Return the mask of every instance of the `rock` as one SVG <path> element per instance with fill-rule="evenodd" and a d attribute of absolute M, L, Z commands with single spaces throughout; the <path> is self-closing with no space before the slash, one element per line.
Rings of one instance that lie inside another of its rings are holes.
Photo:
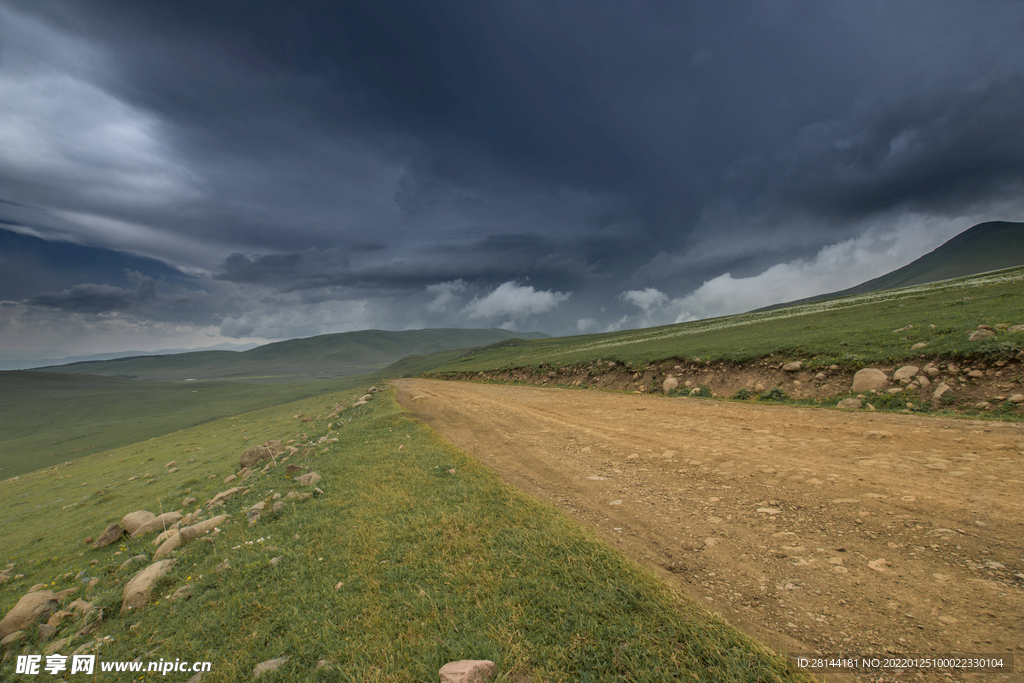
<path fill-rule="evenodd" d="M 286 475 L 292 475 L 297 474 L 302 471 L 308 469 L 302 466 L 292 464 L 286 465 Z"/>
<path fill-rule="evenodd" d="M 31 593 L 39 591 L 46 587 L 46 583 L 38 583 L 29 588 L 28 592 Z"/>
<path fill-rule="evenodd" d="M 238 476 L 234 474 L 228 476 L 223 480 L 223 484 L 229 484 L 237 480 Z"/>
<path fill-rule="evenodd" d="M 916 378 L 916 382 L 921 386 L 925 387 L 929 386 L 931 382 L 927 375 L 922 374 Z"/>
<path fill-rule="evenodd" d="M 266 672 L 276 670 L 281 666 L 288 661 L 288 657 L 283 657 L 264 661 L 256 665 L 253 670 L 253 677 L 257 678 Z"/>
<path fill-rule="evenodd" d="M 953 390 L 944 382 L 938 384 L 933 393 L 933 399 L 937 400 L 944 396 Z"/>
<path fill-rule="evenodd" d="M 322 476 L 315 472 L 310 472 L 297 478 L 297 483 L 304 486 L 316 485 L 318 483 L 322 480 Z"/>
<path fill-rule="evenodd" d="M 904 391 L 904 387 L 896 387 L 892 388 L 888 388 L 887 393 L 892 394 L 900 393 Z"/>
<path fill-rule="evenodd" d="M 1007 402 L 1017 404 L 1024 403 L 1024 394 L 1013 394 L 1006 399 Z"/>
<path fill-rule="evenodd" d="M 93 543 L 92 547 L 94 550 L 102 548 L 116 542 L 123 534 L 125 530 L 118 523 L 113 523 L 108 526 L 97 540 Z"/>
<path fill-rule="evenodd" d="M 229 519 L 229 515 L 219 515 L 181 529 L 178 534 L 178 538 L 181 545 L 189 543 L 201 537 L 205 534 L 215 529 Z"/>
<path fill-rule="evenodd" d="M 231 569 L 230 561 L 226 560 L 225 561 L 215 566 L 215 572 L 219 573 Z"/>
<path fill-rule="evenodd" d="M 838 401 L 837 407 L 841 408 L 852 409 L 858 409 L 862 407 L 863 403 L 861 399 L 855 398 L 848 398 Z"/>
<path fill-rule="evenodd" d="M 244 489 L 241 487 L 234 487 L 218 493 L 213 499 L 211 499 L 206 506 L 208 510 L 216 504 L 229 499 Z"/>
<path fill-rule="evenodd" d="M 865 368 L 860 370 L 855 374 L 852 386 L 852 392 L 857 393 L 869 391 L 881 388 L 888 382 L 888 378 L 883 371 L 873 368 Z"/>
<path fill-rule="evenodd" d="M 494 662 L 487 660 L 462 660 L 445 664 L 439 671 L 440 683 L 489 683 L 496 674 L 496 666 Z"/>
<path fill-rule="evenodd" d="M 974 408 L 980 410 L 989 409 L 993 406 L 988 402 L 982 401 L 974 404 Z"/>
<path fill-rule="evenodd" d="M 24 595 L 18 602 L 6 615 L 0 622 L 0 639 L 4 638 L 16 631 L 23 630 L 37 621 L 45 621 L 57 609 L 58 603 L 57 597 L 52 591 L 42 590 Z"/>
<path fill-rule="evenodd" d="M 93 604 L 87 601 L 81 599 L 77 599 L 69 604 L 67 610 L 76 611 L 83 615 L 84 615 L 93 610 L 94 608 Z"/>
<path fill-rule="evenodd" d="M 197 501 L 195 497 L 190 496 L 183 499 L 182 503 L 182 507 L 188 507 L 195 504 Z"/>
<path fill-rule="evenodd" d="M 893 377 L 895 381 L 909 380 L 918 374 L 920 370 L 917 366 L 909 365 L 900 368 L 895 371 Z"/>
<path fill-rule="evenodd" d="M 181 545 L 180 534 L 180 530 L 170 530 L 164 540 L 163 540 L 154 554 L 153 559 L 156 560 L 160 559 L 168 555 L 175 549 Z"/>
<path fill-rule="evenodd" d="M 924 369 L 925 374 L 926 374 L 931 378 L 935 378 L 941 374 L 938 368 L 933 366 L 929 366 Z"/>
<path fill-rule="evenodd" d="M 881 558 L 868 562 L 868 567 L 876 571 L 883 572 L 887 571 L 887 568 L 889 564 L 884 558 Z"/>
<path fill-rule="evenodd" d="M 245 451 L 240 458 L 240 467 L 243 468 L 253 465 L 264 460 L 270 459 L 273 455 L 271 449 L 263 445 L 254 446 Z"/>
<path fill-rule="evenodd" d="M 754 387 L 754 391 L 759 393 L 762 392 L 766 391 L 766 387 L 763 384 L 759 383 Z"/>
<path fill-rule="evenodd" d="M 180 468 L 174 467 L 167 470 L 167 474 L 172 474 L 178 471 L 179 471 Z"/>
<path fill-rule="evenodd" d="M 15 645 L 26 637 L 26 634 L 24 630 L 17 630 L 3 637 L 0 641 L 0 648 L 6 649 Z"/>
<path fill-rule="evenodd" d="M 788 372 L 795 372 L 799 371 L 802 367 L 802 361 L 793 361 L 786 364 L 782 366 L 782 370 Z"/>
<path fill-rule="evenodd" d="M 131 534 L 131 538 L 137 538 L 154 531 L 164 531 L 183 518 L 183 516 L 179 511 L 165 512 L 139 527 Z"/>
<path fill-rule="evenodd" d="M 120 612 L 123 615 L 133 610 L 146 605 L 149 601 L 152 589 L 157 582 L 171 569 L 175 561 L 170 559 L 156 562 L 145 568 L 135 575 L 125 586 L 122 597 L 122 604 Z"/>
<path fill-rule="evenodd" d="M 678 380 L 673 377 L 669 377 L 664 380 L 662 388 L 663 389 L 663 393 L 667 394 L 671 391 L 678 388 L 679 384 Z"/>
<path fill-rule="evenodd" d="M 40 624 L 37 629 L 40 641 L 47 641 L 51 639 L 56 632 L 57 628 L 48 624 Z"/>
<path fill-rule="evenodd" d="M 368 402 L 372 399 L 372 395 L 371 394 L 368 394 L 361 396 L 359 400 L 364 402 Z"/>
<path fill-rule="evenodd" d="M 173 593 L 169 599 L 172 601 L 187 600 L 193 596 L 193 586 L 189 584 L 185 584 L 180 587 Z"/>
<path fill-rule="evenodd" d="M 282 556 L 278 556 L 271 559 L 269 564 L 273 567 L 277 567 L 283 559 L 283 554 Z"/>
<path fill-rule="evenodd" d="M 911 350 L 918 350 L 927 347 L 927 343 L 923 342 L 918 342 L 911 346 Z"/>
<path fill-rule="evenodd" d="M 968 378 L 980 379 L 985 376 L 984 372 L 977 370 L 972 370 L 967 373 Z"/>
<path fill-rule="evenodd" d="M 968 335 L 968 341 L 975 342 L 983 340 L 990 337 L 995 337 L 995 333 L 990 329 L 979 329 L 972 332 Z"/>
<path fill-rule="evenodd" d="M 121 525 L 129 535 L 133 534 L 140 527 L 156 518 L 156 514 L 144 510 L 140 510 L 124 516 L 121 521 Z"/>
<path fill-rule="evenodd" d="M 195 674 L 186 681 L 186 683 L 201 683 L 205 673 L 201 672 Z"/>
<path fill-rule="evenodd" d="M 274 502 L 272 510 L 274 513 L 278 513 L 285 507 L 285 503 L 281 500 Z"/>
<path fill-rule="evenodd" d="M 820 372 L 815 375 L 814 379 L 818 381 L 822 381 L 822 380 L 826 379 L 826 377 L 825 373 L 821 372 Z"/>
<path fill-rule="evenodd" d="M 251 527 L 258 523 L 261 517 L 259 510 L 250 510 L 247 516 L 248 522 L 248 526 Z"/>
<path fill-rule="evenodd" d="M 134 563 L 139 561 L 143 561 L 148 559 L 146 555 L 141 554 L 132 557 L 123 562 L 119 567 L 119 570 L 124 570 L 130 565 Z"/>

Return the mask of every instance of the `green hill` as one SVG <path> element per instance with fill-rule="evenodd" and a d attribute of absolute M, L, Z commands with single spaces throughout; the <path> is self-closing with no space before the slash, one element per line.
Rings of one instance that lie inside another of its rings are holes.
<path fill-rule="evenodd" d="M 276 382 L 331 378 L 373 372 L 405 357 L 487 345 L 513 338 L 544 338 L 542 333 L 520 333 L 497 329 L 428 329 L 401 331 L 364 330 L 276 342 L 242 352 L 222 351 L 205 351 L 170 355 L 144 356 L 39 368 L 44 371 L 166 381 L 226 379 Z"/>
<path fill-rule="evenodd" d="M 944 243 L 939 247 L 901 268 L 848 289 L 766 307 L 758 310 L 771 310 L 806 303 L 870 292 L 918 285 L 1024 265 L 1024 223 L 996 221 L 976 225 Z"/>

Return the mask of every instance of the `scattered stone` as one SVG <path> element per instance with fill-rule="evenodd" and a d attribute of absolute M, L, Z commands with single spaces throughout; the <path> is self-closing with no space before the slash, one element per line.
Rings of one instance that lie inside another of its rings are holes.
<path fill-rule="evenodd" d="M 17 631 L 22 630 L 36 622 L 46 620 L 57 608 L 58 602 L 57 595 L 47 589 L 35 592 L 29 593 L 22 597 L 0 622 L 0 640 Z"/>
<path fill-rule="evenodd" d="M 496 666 L 494 662 L 487 660 L 462 660 L 445 664 L 439 671 L 440 683 L 489 683 L 496 674 Z"/>
<path fill-rule="evenodd" d="M 241 487 L 234 487 L 219 493 L 207 503 L 207 509 L 212 507 L 229 499 L 244 489 Z"/>
<path fill-rule="evenodd" d="M 922 375 L 917 376 L 916 381 L 920 386 L 925 387 L 930 386 L 931 382 L 927 375 Z"/>
<path fill-rule="evenodd" d="M 38 583 L 29 588 L 28 592 L 31 593 L 39 591 L 46 587 L 46 583 Z"/>
<path fill-rule="evenodd" d="M 170 601 L 186 600 L 193 597 L 193 586 L 189 584 L 185 584 L 180 587 L 173 593 L 169 599 Z"/>
<path fill-rule="evenodd" d="M 763 507 L 757 509 L 757 513 L 762 513 L 774 516 L 781 513 L 780 509 L 769 507 Z"/>
<path fill-rule="evenodd" d="M 288 661 L 288 657 L 283 657 L 264 661 L 256 665 L 253 670 L 253 677 L 256 678 L 267 672 L 276 670 L 281 666 Z"/>
<path fill-rule="evenodd" d="M 197 673 L 186 681 L 186 683 L 201 683 L 205 673 L 201 672 Z"/>
<path fill-rule="evenodd" d="M 895 371 L 893 377 L 895 381 L 909 380 L 918 374 L 920 370 L 918 366 L 908 365 L 900 368 Z"/>
<path fill-rule="evenodd" d="M 282 556 L 278 556 L 270 560 L 270 565 L 273 567 L 277 567 L 283 559 L 283 554 Z"/>
<path fill-rule="evenodd" d="M 782 366 L 782 370 L 788 372 L 795 372 L 799 371 L 802 367 L 802 361 L 794 361 L 785 364 Z"/>
<path fill-rule="evenodd" d="M 267 446 L 259 445 L 250 448 L 243 453 L 240 459 L 240 467 L 244 468 L 257 463 L 271 458 L 273 454 L 271 450 Z"/>
<path fill-rule="evenodd" d="M 167 470 L 167 474 L 172 474 L 178 471 L 179 471 L 180 468 L 174 467 Z"/>
<path fill-rule="evenodd" d="M 123 599 L 120 613 L 124 615 L 132 610 L 146 605 L 149 601 L 152 589 L 157 582 L 171 569 L 175 561 L 170 559 L 155 562 L 138 573 L 128 582 L 123 590 Z"/>
<path fill-rule="evenodd" d="M 980 410 L 990 409 L 992 407 L 990 403 L 985 401 L 974 404 L 974 408 Z"/>
<path fill-rule="evenodd" d="M 195 497 L 190 496 L 183 499 L 182 503 L 182 507 L 188 507 L 195 504 L 197 501 Z"/>
<path fill-rule="evenodd" d="M 102 548 L 116 542 L 123 534 L 125 530 L 118 523 L 111 523 L 104 531 L 92 546 L 93 550 Z"/>
<path fill-rule="evenodd" d="M 852 409 L 858 409 L 862 407 L 863 403 L 861 399 L 855 398 L 848 398 L 838 401 L 837 407 L 841 408 Z"/>
<path fill-rule="evenodd" d="M 663 383 L 662 390 L 663 388 L 663 393 L 667 394 L 674 389 L 678 388 L 679 384 L 678 380 L 676 378 L 669 376 Z"/>
<path fill-rule="evenodd" d="M 918 350 L 926 347 L 929 345 L 925 342 L 918 342 L 911 346 L 911 350 Z"/>
<path fill-rule="evenodd" d="M 759 393 L 762 392 L 766 391 L 766 387 L 763 384 L 759 383 L 755 385 L 754 391 Z"/>
<path fill-rule="evenodd" d="M 310 469 L 305 467 L 297 465 L 291 464 L 286 466 L 286 475 L 294 475 L 306 470 Z"/>
<path fill-rule="evenodd" d="M 144 510 L 140 510 L 124 516 L 121 521 L 121 525 L 129 535 L 134 534 L 137 529 L 156 518 L 156 514 Z"/>
<path fill-rule="evenodd" d="M 274 503 L 272 509 L 272 513 L 278 513 L 285 507 L 285 503 L 279 500 Z"/>
<path fill-rule="evenodd" d="M 860 370 L 855 374 L 852 386 L 852 392 L 857 393 L 880 389 L 888 382 L 888 377 L 880 370 L 873 368 L 865 368 Z"/>
<path fill-rule="evenodd" d="M 131 534 L 131 538 L 137 538 L 149 533 L 156 531 L 164 531 L 172 526 L 183 518 L 182 513 L 175 511 L 171 511 L 158 516 L 139 527 Z"/>
<path fill-rule="evenodd" d="M 40 641 L 44 642 L 50 640 L 56 632 L 57 628 L 48 624 L 40 624 L 37 630 Z"/>
<path fill-rule="evenodd" d="M 26 634 L 24 630 L 17 630 L 0 639 L 0 648 L 6 649 L 15 645 L 26 637 Z"/>
<path fill-rule="evenodd" d="M 933 393 L 933 399 L 937 400 L 946 395 L 950 393 L 952 390 L 948 385 L 943 382 L 936 387 Z"/>
<path fill-rule="evenodd" d="M 1007 402 L 1017 404 L 1024 403 L 1024 394 L 1013 394 L 1006 399 Z"/>
<path fill-rule="evenodd" d="M 894 387 L 889 389 L 888 388 L 887 393 L 891 394 L 895 394 L 900 393 L 904 391 L 904 387 Z"/>
<path fill-rule="evenodd" d="M 879 558 L 868 563 L 869 568 L 876 571 L 883 572 L 887 571 L 887 568 L 889 564 L 884 558 Z"/>
<path fill-rule="evenodd" d="M 230 569 L 232 567 L 227 559 L 225 561 L 215 566 L 215 572 L 219 573 Z"/>
<path fill-rule="evenodd" d="M 315 485 L 321 481 L 322 481 L 322 476 L 315 472 L 310 472 L 297 478 L 297 483 L 304 486 L 308 486 Z"/>
<path fill-rule="evenodd" d="M 901 328 L 895 329 L 891 332 L 895 333 L 899 333 L 902 332 L 907 331 L 913 328 L 913 324 L 909 324 L 906 326 Z"/>
<path fill-rule="evenodd" d="M 976 342 L 990 337 L 994 337 L 995 333 L 990 329 L 978 329 L 968 334 L 968 341 L 972 342 Z"/>
<path fill-rule="evenodd" d="M 258 523 L 261 518 L 260 512 L 257 510 L 250 510 L 247 516 L 248 522 L 248 526 L 251 527 Z"/>
<path fill-rule="evenodd" d="M 815 380 L 821 381 L 825 379 L 826 379 L 826 377 L 825 373 L 821 372 L 820 372 L 815 375 Z"/>

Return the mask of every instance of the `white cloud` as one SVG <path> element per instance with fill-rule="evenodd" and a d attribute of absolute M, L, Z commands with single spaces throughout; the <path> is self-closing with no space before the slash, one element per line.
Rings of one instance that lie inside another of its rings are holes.
<path fill-rule="evenodd" d="M 426 287 L 428 293 L 436 294 L 435 299 L 426 307 L 428 311 L 439 313 L 445 313 L 456 300 L 456 293 L 466 290 L 466 284 L 461 278 L 457 280 L 433 284 Z"/>
<path fill-rule="evenodd" d="M 600 331 L 600 324 L 595 318 L 583 318 L 576 321 L 576 329 L 581 333 L 590 333 Z"/>
<path fill-rule="evenodd" d="M 646 313 L 653 309 L 665 306 L 669 301 L 667 295 L 654 287 L 649 287 L 643 290 L 629 290 L 621 293 L 618 297 L 636 306 Z"/>
<path fill-rule="evenodd" d="M 571 293 L 554 292 L 550 290 L 538 291 L 531 286 L 519 285 L 513 282 L 505 282 L 482 299 L 476 298 L 464 309 L 464 313 L 472 319 L 506 316 L 521 318 L 550 311 L 570 298 Z"/>
<path fill-rule="evenodd" d="M 310 304 L 297 304 L 274 309 L 264 308 L 243 313 L 237 316 L 224 318 L 220 326 L 221 335 L 232 338 L 288 339 L 373 328 L 376 321 L 373 308 L 368 300 L 341 300 Z"/>

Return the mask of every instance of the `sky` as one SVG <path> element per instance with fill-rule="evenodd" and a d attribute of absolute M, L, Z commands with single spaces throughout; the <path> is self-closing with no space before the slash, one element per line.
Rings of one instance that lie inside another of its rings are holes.
<path fill-rule="evenodd" d="M 906 264 L 979 222 L 1024 219 L 1024 4 L 1019 0 L 908 0 L 624 2 L 620 0 L 313 1 L 187 0 L 127 3 L 116 0 L 0 0 L 0 356 L 21 358 L 250 343 L 370 328 L 492 327 L 566 335 L 643 327 L 729 314 L 853 286 Z"/>

